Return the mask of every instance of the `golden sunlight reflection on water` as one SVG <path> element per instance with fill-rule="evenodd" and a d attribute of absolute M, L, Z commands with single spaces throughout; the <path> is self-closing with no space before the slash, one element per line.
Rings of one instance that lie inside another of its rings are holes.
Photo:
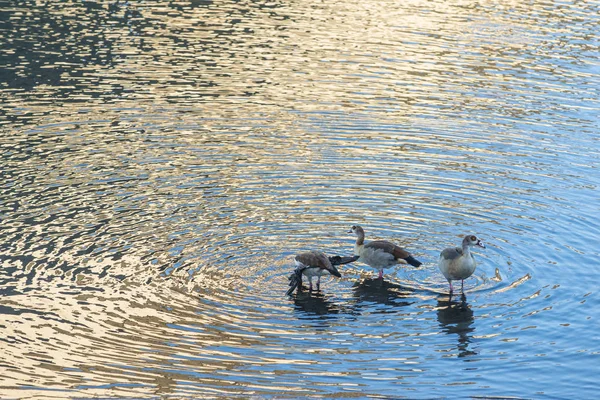
<path fill-rule="evenodd" d="M 0 91 L 1 218 L 0 277 L 2 340 L 0 394 L 17 398 L 166 397 L 464 397 L 480 389 L 487 396 L 518 397 L 589 395 L 595 390 L 593 311 L 598 305 L 594 251 L 588 244 L 598 237 L 596 214 L 598 101 L 597 3 L 471 3 L 463 1 L 341 2 L 95 1 L 56 3 L 30 1 L 9 6 L 0 27 L 6 47 Z M 377 281 L 373 270 L 360 262 L 341 266 L 342 279 L 323 277 L 322 292 L 284 296 L 295 252 L 316 249 L 345 256 L 353 252 L 353 237 L 345 232 L 354 224 L 364 225 L 369 239 L 387 239 L 407 248 L 425 264 L 419 269 L 393 268 Z M 466 299 L 447 297 L 447 284 L 435 267 L 439 252 L 473 231 L 489 246 L 476 254 L 480 267 L 465 283 Z"/>

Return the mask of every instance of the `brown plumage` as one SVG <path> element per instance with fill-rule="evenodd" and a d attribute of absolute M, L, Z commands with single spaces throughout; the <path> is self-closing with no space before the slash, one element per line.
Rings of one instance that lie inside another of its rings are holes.
<path fill-rule="evenodd" d="M 315 267 L 320 269 L 324 269 L 335 275 L 339 276 L 339 272 L 334 268 L 329 259 L 323 252 L 317 251 L 310 251 L 302 253 L 295 255 L 295 260 L 297 264 L 299 263 L 304 266 Z"/>
<path fill-rule="evenodd" d="M 375 240 L 377 241 L 372 241 L 367 243 L 366 248 L 371 248 L 380 249 L 387 253 L 389 253 L 393 255 L 395 259 L 405 259 L 410 257 L 410 253 L 402 248 L 394 244 L 387 241 L 379 240 Z"/>

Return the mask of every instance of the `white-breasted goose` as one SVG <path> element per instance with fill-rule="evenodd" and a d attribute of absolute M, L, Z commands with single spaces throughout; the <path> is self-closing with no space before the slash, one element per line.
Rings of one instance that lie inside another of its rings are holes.
<path fill-rule="evenodd" d="M 390 242 L 381 240 L 371 241 L 365 244 L 364 240 L 365 236 L 364 229 L 360 226 L 352 226 L 351 230 L 347 233 L 354 233 L 357 237 L 354 249 L 354 253 L 360 257 L 359 261 L 363 262 L 379 271 L 379 279 L 383 278 L 383 269 L 402 263 L 406 263 L 418 268 L 422 263 L 410 255 L 408 251 Z"/>
<path fill-rule="evenodd" d="M 320 288 L 320 277 L 329 274 L 338 277 L 342 276 L 335 266 L 349 263 L 354 261 L 359 257 L 345 257 L 337 256 L 329 257 L 321 251 L 308 251 L 296 255 L 295 260 L 296 268 L 293 274 L 289 277 L 290 283 L 290 287 L 286 294 L 290 295 L 297 286 L 300 291 L 302 287 L 302 275 L 308 277 L 309 281 L 309 290 L 313 290 L 312 283 L 312 279 L 315 275 L 318 277 L 316 285 L 318 291 Z"/>
<path fill-rule="evenodd" d="M 452 280 L 461 280 L 461 291 L 463 291 L 464 285 L 464 280 L 472 275 L 476 268 L 477 264 L 471 252 L 470 248 L 474 246 L 485 248 L 483 242 L 474 235 L 468 235 L 463 239 L 461 247 L 449 248 L 444 249 L 440 254 L 438 266 L 440 270 L 449 283 L 451 294 L 453 291 Z"/>

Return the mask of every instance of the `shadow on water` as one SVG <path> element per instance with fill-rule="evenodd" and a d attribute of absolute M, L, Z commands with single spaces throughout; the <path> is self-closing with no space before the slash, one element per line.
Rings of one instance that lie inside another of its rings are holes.
<path fill-rule="evenodd" d="M 330 317 L 335 315 L 344 314 L 348 316 L 353 315 L 358 315 L 367 310 L 371 313 L 392 313 L 397 311 L 397 307 L 410 306 L 414 302 L 405 300 L 413 295 L 413 290 L 409 288 L 384 280 L 378 279 L 364 279 L 355 283 L 352 288 L 352 292 L 355 299 L 353 304 L 346 306 L 337 302 L 333 301 L 331 295 L 325 293 L 321 291 L 314 291 L 302 290 L 295 293 L 292 297 L 296 311 L 302 312 L 303 316 L 314 317 L 312 316 Z M 385 309 L 378 306 L 387 306 Z"/>
<path fill-rule="evenodd" d="M 407 306 L 414 303 L 406 300 L 413 293 L 412 289 L 381 279 L 372 279 L 364 279 L 354 284 L 352 289 L 354 297 L 358 300 L 358 302 L 376 303 L 389 306 Z"/>
<path fill-rule="evenodd" d="M 341 306 L 334 302 L 326 295 L 319 291 L 298 291 L 293 297 L 296 312 L 299 311 L 311 316 L 325 316 L 338 314 L 342 311 Z"/>
<path fill-rule="evenodd" d="M 460 298 L 449 296 L 445 299 L 438 299 L 437 318 L 443 332 L 450 334 L 454 334 L 458 335 L 458 342 L 457 347 L 458 353 L 458 357 L 465 357 L 478 354 L 468 348 L 471 342 L 471 338 L 475 329 L 473 325 L 474 321 L 474 314 L 467 301 L 466 297 L 463 293 Z"/>

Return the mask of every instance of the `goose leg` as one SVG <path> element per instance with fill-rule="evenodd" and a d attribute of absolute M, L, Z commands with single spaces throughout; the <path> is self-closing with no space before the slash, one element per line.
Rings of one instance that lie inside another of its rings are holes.
<path fill-rule="evenodd" d="M 383 279 L 383 270 L 379 270 L 378 280 L 379 279 Z"/>
<path fill-rule="evenodd" d="M 461 292 L 464 293 L 464 280 L 461 280 Z"/>
<path fill-rule="evenodd" d="M 309 279 L 309 291 L 312 291 L 313 290 L 312 281 L 312 276 L 310 276 Z"/>
<path fill-rule="evenodd" d="M 317 291 L 320 291 L 320 280 L 321 276 L 318 276 L 317 282 L 316 285 Z"/>
<path fill-rule="evenodd" d="M 450 289 L 450 293 L 454 292 L 453 291 L 453 287 L 451 281 L 452 280 L 447 281 L 449 282 Z"/>

